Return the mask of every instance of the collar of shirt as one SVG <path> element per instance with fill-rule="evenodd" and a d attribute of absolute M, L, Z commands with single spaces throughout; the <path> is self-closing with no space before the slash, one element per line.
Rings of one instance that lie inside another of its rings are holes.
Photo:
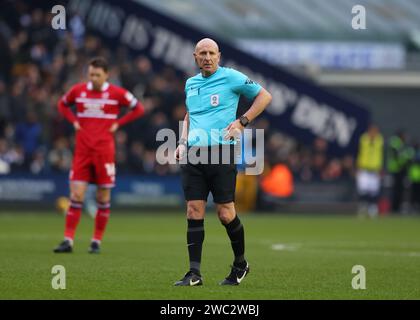
<path fill-rule="evenodd" d="M 212 77 L 221 70 L 221 68 L 219 65 L 214 73 L 213 73 L 207 77 L 203 76 L 202 72 L 201 75 L 202 79 L 206 79 L 205 80 L 210 78 Z"/>
<path fill-rule="evenodd" d="M 104 92 L 105 91 L 108 89 L 109 85 L 109 83 L 108 82 L 104 82 L 102 86 L 100 91 Z M 91 81 L 90 80 L 87 84 L 87 89 L 89 90 L 93 90 L 93 85 Z"/>

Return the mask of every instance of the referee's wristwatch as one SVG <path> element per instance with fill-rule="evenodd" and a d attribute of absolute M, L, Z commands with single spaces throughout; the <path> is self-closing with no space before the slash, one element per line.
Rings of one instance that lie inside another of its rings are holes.
<path fill-rule="evenodd" d="M 249 119 L 245 116 L 244 115 L 240 117 L 239 120 L 239 121 L 243 127 L 245 127 L 250 123 Z"/>
<path fill-rule="evenodd" d="M 182 138 L 178 141 L 178 145 L 182 145 L 187 146 L 187 140 L 183 138 Z"/>

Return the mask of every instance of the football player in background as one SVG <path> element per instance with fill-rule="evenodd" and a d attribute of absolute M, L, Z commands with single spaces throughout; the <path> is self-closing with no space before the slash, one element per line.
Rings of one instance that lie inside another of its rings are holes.
<path fill-rule="evenodd" d="M 76 140 L 72 167 L 70 173 L 70 206 L 66 214 L 64 240 L 54 249 L 54 253 L 68 253 L 73 251 L 73 244 L 75 232 L 80 218 L 86 191 L 90 182 L 97 185 L 96 193 L 97 209 L 94 231 L 89 250 L 90 253 L 99 253 L 102 239 L 110 214 L 111 189 L 115 183 L 115 150 L 114 133 L 122 126 L 144 115 L 144 107 L 131 93 L 124 89 L 108 82 L 108 63 L 103 57 L 96 57 L 89 62 L 88 73 L 88 82 L 75 84 L 58 102 L 58 109 L 68 121 L 72 123 L 76 132 Z M 122 117 L 118 118 L 121 107 L 129 107 L 130 111 Z M 70 108 L 73 104 L 78 112 L 74 114 Z"/>

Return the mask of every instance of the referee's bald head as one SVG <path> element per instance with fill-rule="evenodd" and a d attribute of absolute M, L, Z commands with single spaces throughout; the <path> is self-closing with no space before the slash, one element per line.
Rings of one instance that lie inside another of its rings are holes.
<path fill-rule="evenodd" d="M 209 38 L 204 38 L 197 42 L 195 49 L 195 53 L 196 52 L 202 48 L 205 47 L 210 47 L 214 49 L 218 52 L 219 52 L 219 48 L 218 45 L 213 39 Z"/>
<path fill-rule="evenodd" d="M 197 42 L 194 53 L 194 56 L 196 63 L 200 69 L 202 74 L 206 77 L 212 74 L 217 70 L 220 60 L 220 53 L 218 45 L 213 39 L 208 38 L 204 38 Z"/>

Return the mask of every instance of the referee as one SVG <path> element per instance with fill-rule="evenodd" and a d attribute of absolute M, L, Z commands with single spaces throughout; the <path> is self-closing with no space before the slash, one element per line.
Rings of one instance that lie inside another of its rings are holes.
<path fill-rule="evenodd" d="M 211 39 L 205 38 L 197 43 L 193 54 L 196 63 L 202 72 L 188 79 L 185 86 L 187 113 L 184 119 L 184 124 L 181 136 L 175 154 L 175 159 L 180 160 L 192 153 L 203 159 L 203 154 L 207 161 L 196 163 L 187 158 L 186 164 L 181 164 L 181 172 L 182 184 L 187 205 L 187 240 L 190 268 L 183 278 L 175 283 L 175 286 L 194 286 L 204 284 L 200 271 L 202 248 L 204 237 L 204 222 L 205 210 L 208 194 L 212 193 L 219 219 L 224 226 L 230 239 L 234 255 L 234 260 L 230 274 L 219 284 L 224 285 L 238 285 L 249 272 L 249 265 L 245 257 L 244 229 L 235 211 L 234 200 L 237 170 L 234 161 L 234 151 L 235 137 L 240 132 L 264 110 L 271 101 L 272 97 L 266 90 L 243 74 L 233 69 L 219 66 L 221 56 L 217 43 Z M 239 99 L 242 94 L 253 102 L 248 111 L 237 120 L 236 115 Z M 226 151 L 231 156 L 225 161 Z M 213 160 L 218 158 L 217 164 Z"/>

